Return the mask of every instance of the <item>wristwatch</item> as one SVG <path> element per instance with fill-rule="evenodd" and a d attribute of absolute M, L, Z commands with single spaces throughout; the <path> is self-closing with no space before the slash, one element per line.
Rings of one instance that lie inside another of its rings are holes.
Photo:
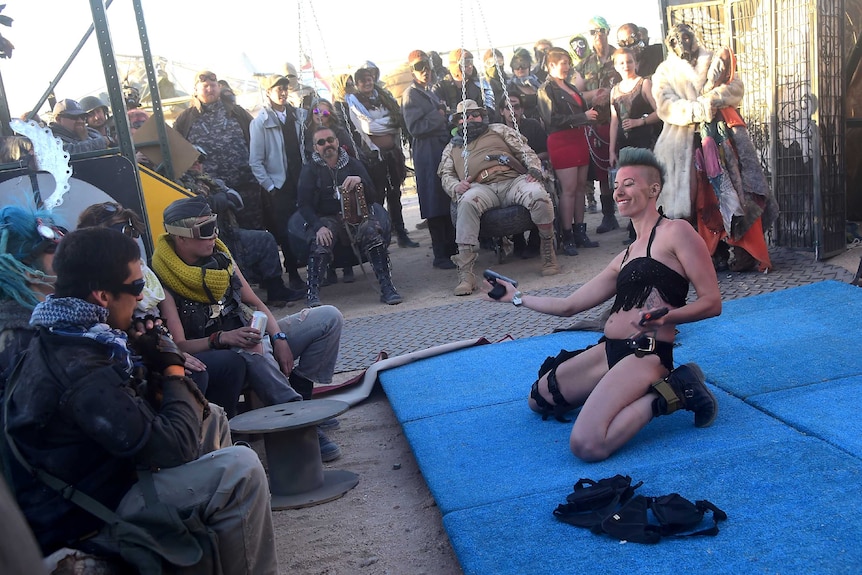
<path fill-rule="evenodd" d="M 520 291 L 516 291 L 513 296 L 512 301 L 513 305 L 517 307 L 517 306 L 521 306 L 523 303 L 522 298 L 522 294 Z"/>
<path fill-rule="evenodd" d="M 271 336 L 271 339 L 273 343 L 278 340 L 282 340 L 287 341 L 287 335 L 283 332 L 277 332 Z"/>

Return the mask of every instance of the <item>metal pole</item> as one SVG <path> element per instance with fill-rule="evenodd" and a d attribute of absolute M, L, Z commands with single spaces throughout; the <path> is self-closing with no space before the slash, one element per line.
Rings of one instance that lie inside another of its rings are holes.
<path fill-rule="evenodd" d="M 135 165 L 135 150 L 131 138 L 131 134 L 125 109 L 125 105 L 112 43 L 105 10 L 102 0 L 90 0 L 94 26 L 97 34 L 98 47 L 102 63 L 108 95 L 117 133 L 117 141 L 122 155 Z"/>
<path fill-rule="evenodd" d="M 141 0 L 132 0 L 141 44 L 143 60 L 147 76 L 153 112 L 156 119 L 157 134 L 162 156 L 162 164 L 161 169 L 162 175 L 171 180 L 175 179 L 161 100 L 158 88 L 158 80 L 154 69 L 145 21 L 141 4 Z"/>

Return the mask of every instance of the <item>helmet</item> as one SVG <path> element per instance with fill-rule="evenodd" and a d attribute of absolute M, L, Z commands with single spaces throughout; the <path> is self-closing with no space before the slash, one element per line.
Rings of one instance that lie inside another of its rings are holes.
<path fill-rule="evenodd" d="M 379 80 L 380 76 L 380 71 L 376 64 L 369 60 L 358 67 L 354 74 L 354 81 L 356 81 L 357 77 L 360 72 L 366 72 L 371 73 L 375 83 Z"/>
<path fill-rule="evenodd" d="M 108 109 L 107 105 L 99 98 L 95 96 L 86 96 L 80 100 L 80 104 L 82 109 L 88 113 L 98 108 L 105 108 L 107 114 Z"/>

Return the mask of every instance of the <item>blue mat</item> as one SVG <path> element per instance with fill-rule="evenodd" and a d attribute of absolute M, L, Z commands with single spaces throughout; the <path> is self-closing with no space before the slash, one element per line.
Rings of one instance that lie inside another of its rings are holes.
<path fill-rule="evenodd" d="M 721 317 L 681 327 L 675 361 L 700 363 L 720 403 L 719 417 L 711 428 L 695 429 L 689 412 L 657 419 L 609 460 L 589 465 L 574 458 L 567 447 L 571 424 L 543 420 L 528 409 L 525 401 L 539 365 L 546 356 L 596 343 L 597 333 L 568 332 L 466 349 L 383 372 L 379 377 L 412 447 L 423 474 L 443 514 L 444 523 L 465 574 L 604 573 L 674 573 L 684 568 L 707 573 L 858 573 L 862 554 L 856 541 L 862 532 L 858 488 L 862 473 L 862 425 L 857 414 L 862 403 L 862 362 L 854 336 L 862 332 L 862 290 L 839 282 L 824 283 L 726 302 Z M 664 541 L 656 546 L 621 543 L 557 522 L 551 513 L 581 476 L 597 479 L 621 473 L 646 482 L 639 492 L 649 496 L 677 492 L 691 499 L 708 499 L 729 513 L 717 537 Z"/>

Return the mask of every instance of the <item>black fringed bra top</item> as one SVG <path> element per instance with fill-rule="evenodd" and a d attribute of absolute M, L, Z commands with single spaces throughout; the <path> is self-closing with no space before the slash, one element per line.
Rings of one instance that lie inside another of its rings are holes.
<path fill-rule="evenodd" d="M 650 234 L 645 257 L 635 258 L 625 266 L 630 247 L 626 251 L 617 280 L 617 294 L 611 309 L 611 313 L 643 307 L 649 295 L 654 289 L 658 291 L 664 301 L 676 308 L 684 306 L 689 289 L 689 281 L 677 272 L 651 257 L 651 248 L 657 228 L 664 216 L 660 216 Z"/>

